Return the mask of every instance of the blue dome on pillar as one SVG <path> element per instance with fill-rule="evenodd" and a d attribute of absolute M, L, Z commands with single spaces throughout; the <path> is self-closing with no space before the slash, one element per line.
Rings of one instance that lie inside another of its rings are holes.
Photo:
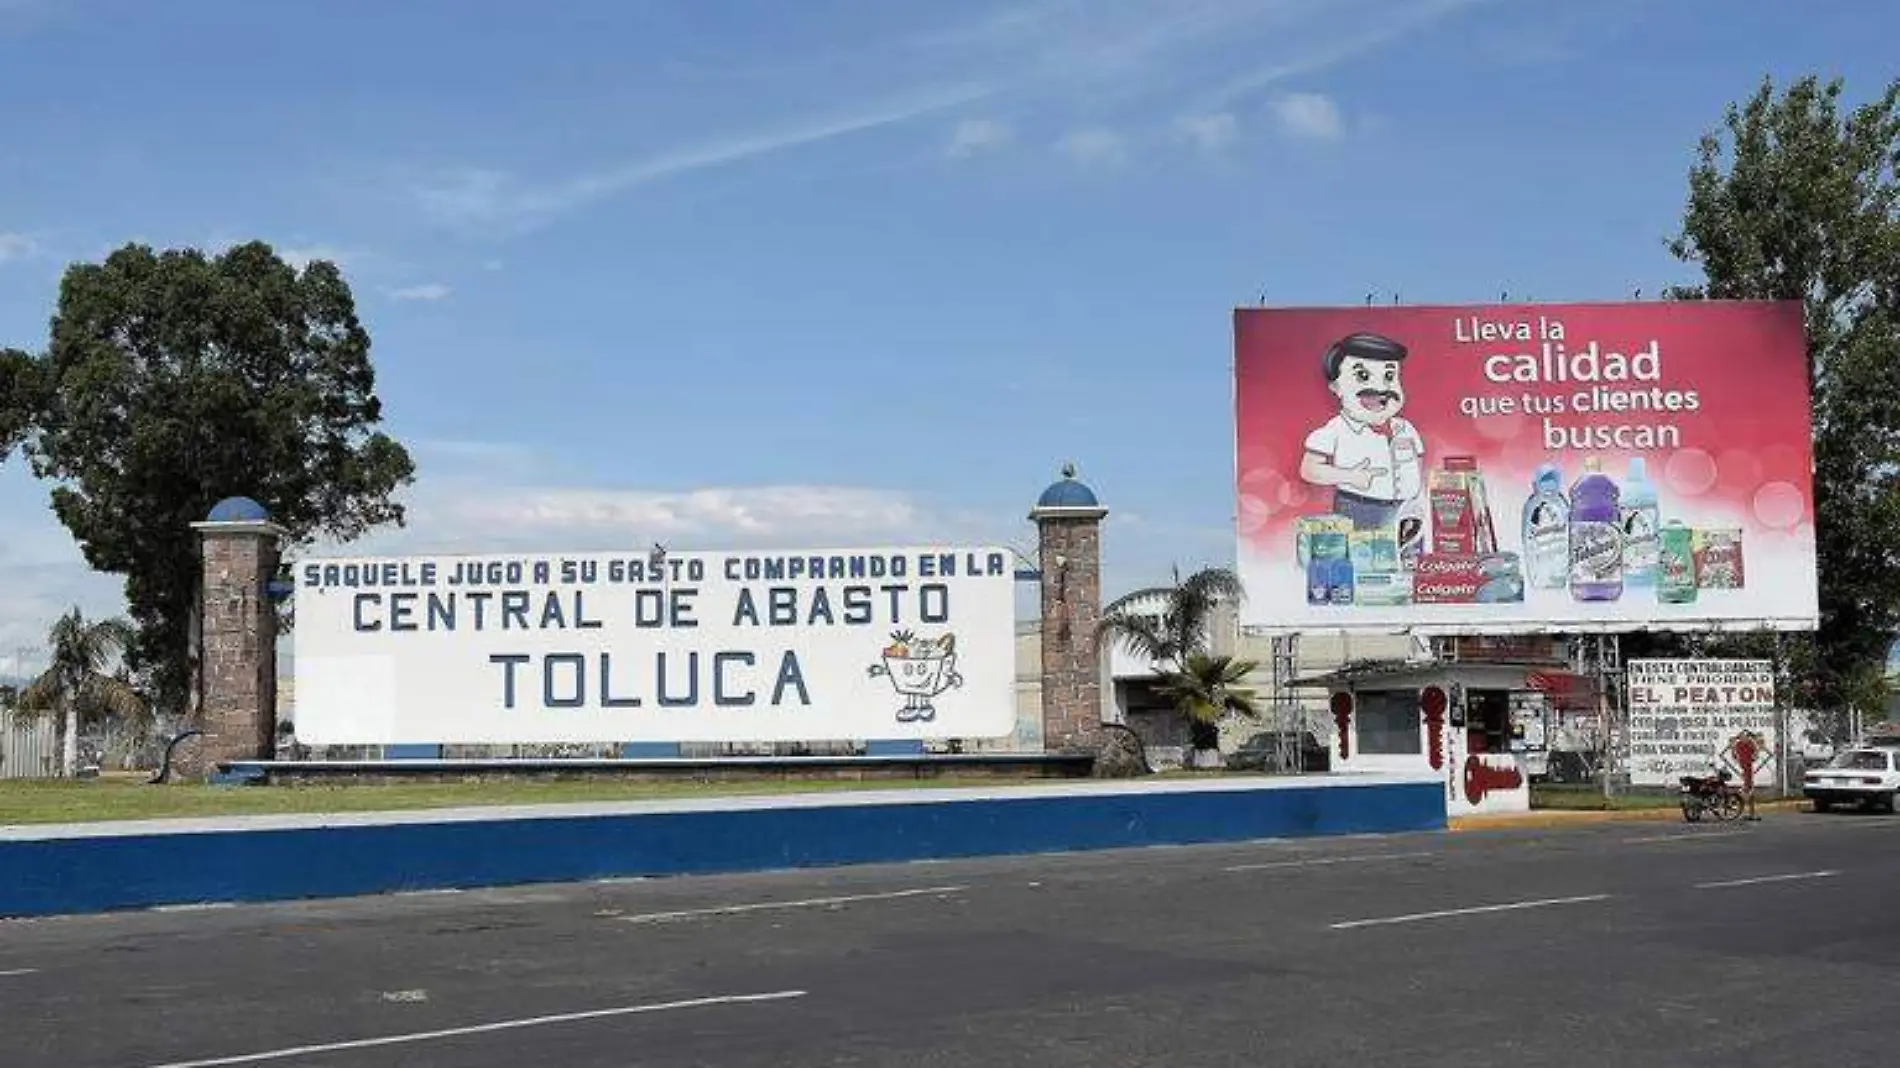
<path fill-rule="evenodd" d="M 214 505 L 207 516 L 207 521 L 217 523 L 250 522 L 269 522 L 268 511 L 260 504 L 251 498 L 238 496 L 225 498 Z"/>
<path fill-rule="evenodd" d="M 1100 507 L 1097 497 L 1090 487 L 1076 478 L 1076 466 L 1072 463 L 1064 465 L 1061 480 L 1054 483 L 1044 490 L 1037 502 L 1037 509 L 1095 509 Z"/>

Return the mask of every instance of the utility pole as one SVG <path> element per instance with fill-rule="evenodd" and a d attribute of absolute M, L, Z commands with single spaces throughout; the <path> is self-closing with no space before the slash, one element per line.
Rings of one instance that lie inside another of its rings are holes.
<path fill-rule="evenodd" d="M 1774 685 L 1774 711 L 1776 736 L 1777 796 L 1784 798 L 1789 794 L 1788 756 L 1790 751 L 1788 735 L 1789 731 L 1788 696 L 1791 689 L 1787 669 L 1786 634 L 1778 631 L 1774 636 L 1775 656 L 1771 668 L 1771 679 Z"/>

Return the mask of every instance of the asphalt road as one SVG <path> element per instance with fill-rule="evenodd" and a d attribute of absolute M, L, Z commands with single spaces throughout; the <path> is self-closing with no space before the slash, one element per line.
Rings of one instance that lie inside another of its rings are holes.
<path fill-rule="evenodd" d="M 145 1068 L 255 1064 L 353 1068 L 901 1065 L 925 1066 L 1313 1065 L 1520 1066 L 1879 1064 L 1900 1061 L 1900 818 L 1785 813 L 1755 825 L 1613 824 L 1545 832 L 1476 832 L 1283 842 L 610 883 L 0 923 L 0 1063 L 13 1068 Z"/>

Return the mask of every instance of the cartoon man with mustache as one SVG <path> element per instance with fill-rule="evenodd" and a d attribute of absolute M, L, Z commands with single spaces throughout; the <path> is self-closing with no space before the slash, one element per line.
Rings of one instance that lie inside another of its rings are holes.
<path fill-rule="evenodd" d="M 1300 474 L 1309 484 L 1334 487 L 1333 513 L 1350 518 L 1356 530 L 1396 529 L 1402 506 L 1418 495 L 1423 485 L 1424 443 L 1414 425 L 1398 416 L 1406 400 L 1401 371 L 1409 350 L 1398 341 L 1372 333 L 1353 333 L 1333 343 L 1323 356 L 1322 367 L 1330 390 L 1340 399 L 1340 413 L 1307 435 Z"/>

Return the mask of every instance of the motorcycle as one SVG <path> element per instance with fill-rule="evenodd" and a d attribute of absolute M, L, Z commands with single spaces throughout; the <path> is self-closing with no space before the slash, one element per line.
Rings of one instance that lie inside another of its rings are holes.
<path fill-rule="evenodd" d="M 1681 809 L 1687 822 L 1699 822 L 1706 813 L 1719 821 L 1732 821 L 1740 818 L 1745 808 L 1740 788 L 1732 785 L 1730 772 L 1721 769 L 1713 776 L 1680 776 Z"/>

